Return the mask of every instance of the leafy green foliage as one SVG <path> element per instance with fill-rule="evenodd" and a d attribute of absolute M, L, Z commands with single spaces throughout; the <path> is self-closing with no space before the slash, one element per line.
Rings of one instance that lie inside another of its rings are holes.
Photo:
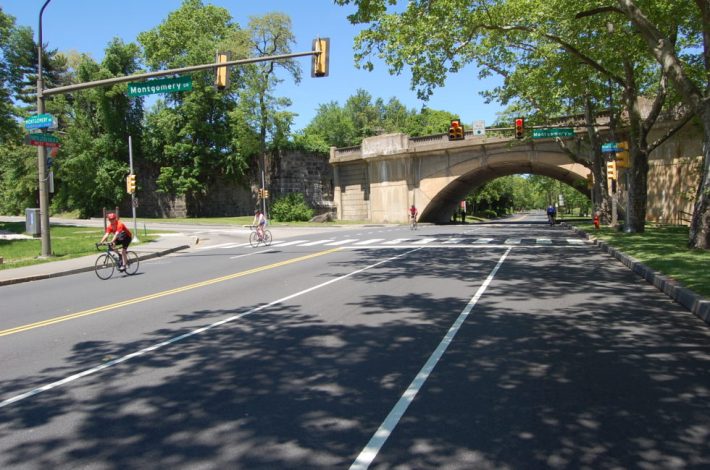
<path fill-rule="evenodd" d="M 309 207 L 302 193 L 291 193 L 275 201 L 272 206 L 271 211 L 271 217 L 275 220 L 281 222 L 308 221 L 314 216 L 314 210 Z"/>

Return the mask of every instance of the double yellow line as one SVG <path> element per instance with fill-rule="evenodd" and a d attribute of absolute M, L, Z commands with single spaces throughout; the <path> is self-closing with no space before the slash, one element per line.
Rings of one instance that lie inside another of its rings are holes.
<path fill-rule="evenodd" d="M 191 284 L 173 289 L 163 291 L 103 306 L 49 319 L 4 330 L 0 330 L 0 337 L 18 333 L 71 320 L 119 308 L 144 302 L 179 293 L 234 279 L 267 270 L 299 262 L 340 251 L 342 248 L 335 248 L 287 260 L 216 278 Z"/>

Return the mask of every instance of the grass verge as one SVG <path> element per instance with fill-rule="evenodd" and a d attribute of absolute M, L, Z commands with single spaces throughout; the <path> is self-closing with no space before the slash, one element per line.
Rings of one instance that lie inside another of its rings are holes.
<path fill-rule="evenodd" d="M 710 299 L 710 251 L 690 249 L 687 246 L 689 236 L 688 227 L 680 226 L 663 226 L 647 225 L 644 233 L 625 233 L 605 226 L 595 231 L 593 224 L 574 222 L 574 226 L 590 235 L 604 241 L 652 269 L 673 279 L 700 295 Z"/>
<path fill-rule="evenodd" d="M 103 231 L 101 227 L 84 227 L 61 225 L 51 225 L 50 230 L 51 246 L 54 257 L 40 259 L 41 249 L 41 242 L 40 238 L 0 240 L 0 256 L 3 260 L 0 269 L 7 269 L 79 257 L 94 254 L 98 254 L 95 245 L 102 237 Z M 4 233 L 25 234 L 25 222 L 0 222 L 0 232 Z M 156 238 L 149 230 L 147 235 L 140 234 L 141 242 L 150 241 Z"/>

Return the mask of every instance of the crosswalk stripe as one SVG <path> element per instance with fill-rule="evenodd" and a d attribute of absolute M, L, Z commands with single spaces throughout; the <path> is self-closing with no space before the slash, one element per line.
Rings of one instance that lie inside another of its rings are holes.
<path fill-rule="evenodd" d="M 464 240 L 463 238 L 449 238 L 445 240 L 442 242 L 445 244 L 457 244 Z"/>
<path fill-rule="evenodd" d="M 521 243 L 521 239 L 515 238 L 509 238 L 504 241 L 504 244 L 510 244 L 517 245 Z"/>
<path fill-rule="evenodd" d="M 307 240 L 295 240 L 293 241 L 288 241 L 280 245 L 281 246 L 287 246 L 296 245 L 302 243 L 307 242 Z"/>
<path fill-rule="evenodd" d="M 424 238 L 422 239 L 421 239 L 412 243 L 413 244 L 415 245 L 426 244 L 433 242 L 437 240 L 436 238 Z"/>
<path fill-rule="evenodd" d="M 548 245 L 552 244 L 552 240 L 548 238 L 539 238 L 535 241 L 539 244 L 543 244 Z"/>
<path fill-rule="evenodd" d="M 346 240 L 342 240 L 329 243 L 326 243 L 326 246 L 339 246 L 345 244 L 354 242 L 358 240 L 359 239 L 344 239 Z"/>
<path fill-rule="evenodd" d="M 487 244 L 493 241 L 495 239 L 491 238 L 481 238 L 474 241 L 474 244 Z"/>
<path fill-rule="evenodd" d="M 375 243 L 386 240 L 384 239 L 378 238 L 380 239 L 375 238 L 377 239 L 371 239 L 359 242 L 354 244 L 355 245 L 366 245 Z"/>
<path fill-rule="evenodd" d="M 313 246 L 326 243 L 328 242 L 332 242 L 335 240 L 331 239 L 327 239 L 323 240 L 318 240 L 306 243 L 304 243 L 298 246 L 305 246 L 303 247 L 309 246 Z"/>
<path fill-rule="evenodd" d="M 390 245 L 399 244 L 405 242 L 409 240 L 413 240 L 410 238 L 399 238 L 394 240 L 388 241 L 383 243 L 383 245 Z"/>
<path fill-rule="evenodd" d="M 584 242 L 582 239 L 574 238 L 568 238 L 566 240 L 568 244 L 579 245 L 584 244 Z"/>

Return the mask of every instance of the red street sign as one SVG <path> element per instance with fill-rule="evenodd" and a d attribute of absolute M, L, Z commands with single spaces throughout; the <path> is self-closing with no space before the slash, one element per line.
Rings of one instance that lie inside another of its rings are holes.
<path fill-rule="evenodd" d="M 62 146 L 57 142 L 50 142 L 38 141 L 30 139 L 29 140 L 28 144 L 31 145 L 36 146 L 40 146 L 52 148 L 59 148 Z"/>
<path fill-rule="evenodd" d="M 60 147 L 59 139 L 52 135 L 38 133 L 25 135 L 25 143 L 29 145 L 56 148 Z"/>

